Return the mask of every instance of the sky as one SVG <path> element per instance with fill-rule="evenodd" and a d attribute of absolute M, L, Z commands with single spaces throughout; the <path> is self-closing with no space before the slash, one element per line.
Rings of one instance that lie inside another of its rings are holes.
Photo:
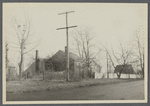
<path fill-rule="evenodd" d="M 119 46 L 121 42 L 123 46 L 130 48 L 135 42 L 136 35 L 140 37 L 141 42 L 143 42 L 147 36 L 148 5 L 145 3 L 3 3 L 3 35 L 8 42 L 13 42 L 9 44 L 9 59 L 13 64 L 17 65 L 19 58 L 19 49 L 15 43 L 19 43 L 18 42 L 14 25 L 14 19 L 16 19 L 19 24 L 22 25 L 25 23 L 25 17 L 28 17 L 29 20 L 31 20 L 31 36 L 29 40 L 30 45 L 26 46 L 26 50 L 29 50 L 37 44 L 39 45 L 32 51 L 28 53 L 25 57 L 25 67 L 30 60 L 31 62 L 31 57 L 35 57 L 35 50 L 39 50 L 39 57 L 44 58 L 50 55 L 50 56 L 54 54 L 59 50 L 63 50 L 66 45 L 66 30 L 55 30 L 58 28 L 65 27 L 66 23 L 66 19 L 65 15 L 58 15 L 58 13 L 62 13 L 68 11 L 75 11 L 72 13 L 68 14 L 68 25 L 71 26 L 77 25 L 77 28 L 73 28 L 69 29 L 69 47 L 72 48 L 72 43 L 73 41 L 71 32 L 72 33 L 75 29 L 79 29 L 84 26 L 88 26 L 92 29 L 94 38 L 92 42 L 95 44 L 96 48 L 94 51 L 97 52 L 98 49 L 101 48 L 101 44 L 106 46 L 109 50 L 112 46 L 115 51 L 119 51 Z M 105 53 L 101 52 L 99 55 L 100 64 L 105 67 L 106 65 L 106 60 Z"/>

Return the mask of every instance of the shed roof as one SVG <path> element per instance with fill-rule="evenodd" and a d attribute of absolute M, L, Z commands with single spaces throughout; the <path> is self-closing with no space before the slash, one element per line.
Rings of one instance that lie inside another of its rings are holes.
<path fill-rule="evenodd" d="M 117 65 L 114 71 L 116 73 L 122 71 L 122 73 L 127 74 L 134 74 L 135 73 L 133 68 L 132 65 Z"/>

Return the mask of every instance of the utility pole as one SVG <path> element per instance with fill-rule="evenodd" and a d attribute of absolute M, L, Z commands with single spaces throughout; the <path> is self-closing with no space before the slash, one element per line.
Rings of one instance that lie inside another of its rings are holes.
<path fill-rule="evenodd" d="M 38 50 L 36 50 L 36 55 L 35 59 L 36 57 L 35 64 L 35 72 L 38 73 Z"/>
<path fill-rule="evenodd" d="M 45 79 L 45 64 L 43 60 L 41 63 L 42 64 L 41 67 L 42 65 L 43 75 L 43 82 Z"/>
<path fill-rule="evenodd" d="M 108 53 L 106 52 L 107 64 L 107 78 L 109 78 L 108 66 Z"/>
<path fill-rule="evenodd" d="M 66 63 L 67 61 L 66 67 L 67 75 L 67 79 L 65 80 L 69 81 L 69 40 L 68 33 L 68 29 L 71 28 L 78 27 L 76 26 L 69 26 L 68 28 L 68 13 L 71 13 L 75 11 L 70 11 L 68 12 L 60 13 L 57 15 L 64 15 L 65 13 L 66 17 L 66 27 L 59 28 L 56 30 L 66 29 L 67 43 L 67 56 Z"/>

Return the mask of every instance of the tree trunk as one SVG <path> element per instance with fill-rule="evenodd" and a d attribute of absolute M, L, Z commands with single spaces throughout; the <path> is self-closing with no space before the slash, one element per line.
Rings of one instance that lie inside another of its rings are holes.
<path fill-rule="evenodd" d="M 23 59 L 24 47 L 24 38 L 23 36 L 21 43 L 21 59 L 19 65 L 19 78 L 21 81 L 22 77 L 22 71 Z"/>
<path fill-rule="evenodd" d="M 84 70 L 85 70 L 83 67 L 82 74 L 82 78 L 84 79 L 85 78 L 84 74 Z"/>
<path fill-rule="evenodd" d="M 122 73 L 117 73 L 118 80 L 119 78 L 120 80 L 121 74 Z"/>
<path fill-rule="evenodd" d="M 118 75 L 118 79 L 120 79 L 120 75 Z"/>
<path fill-rule="evenodd" d="M 143 77 L 144 79 L 144 67 L 142 67 L 142 71 Z"/>
<path fill-rule="evenodd" d="M 22 68 L 23 58 L 23 54 L 21 54 L 21 60 L 19 64 L 19 78 L 21 81 L 22 77 Z"/>

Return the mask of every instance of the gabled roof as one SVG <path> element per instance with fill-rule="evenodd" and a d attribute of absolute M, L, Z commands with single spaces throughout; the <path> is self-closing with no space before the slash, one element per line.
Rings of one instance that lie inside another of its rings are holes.
<path fill-rule="evenodd" d="M 65 58 L 65 53 L 61 50 L 60 50 L 49 59 L 52 60 L 56 61 L 63 62 Z"/>
<path fill-rule="evenodd" d="M 132 65 L 124 65 L 126 66 L 121 65 L 117 65 L 114 72 L 116 73 L 122 70 L 122 73 L 127 74 L 134 74 L 135 73 L 133 68 Z"/>
<path fill-rule="evenodd" d="M 62 62 L 64 62 L 66 57 L 65 51 L 60 50 L 50 58 L 49 59 L 45 59 L 45 63 L 46 62 L 50 60 Z M 69 52 L 69 58 L 75 61 L 79 61 L 83 59 L 81 58 L 77 55 L 71 52 Z"/>
<path fill-rule="evenodd" d="M 82 58 L 81 58 L 77 55 L 71 52 L 69 52 L 69 57 L 76 61 L 82 60 Z"/>
<path fill-rule="evenodd" d="M 38 58 L 40 62 L 44 62 L 48 59 L 43 58 L 39 58 L 41 57 Z"/>

